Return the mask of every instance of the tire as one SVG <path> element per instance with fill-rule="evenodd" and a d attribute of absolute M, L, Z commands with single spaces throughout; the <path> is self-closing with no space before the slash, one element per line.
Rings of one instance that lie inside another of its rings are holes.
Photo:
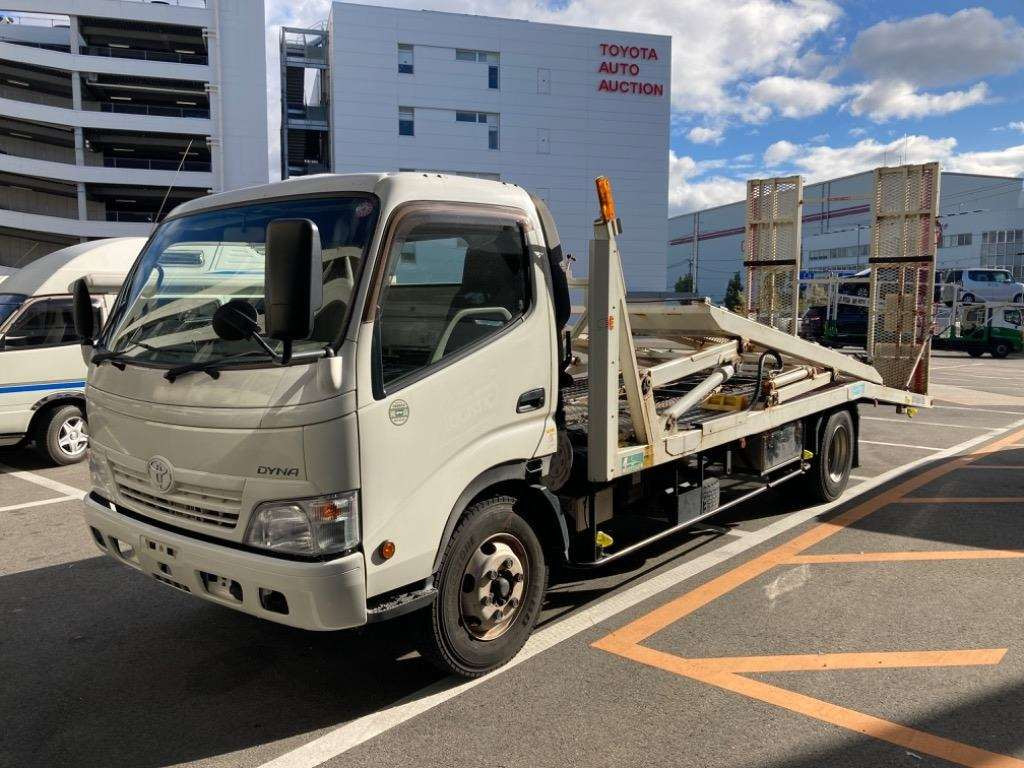
<path fill-rule="evenodd" d="M 859 286 L 855 291 L 855 295 L 858 297 L 867 298 L 869 295 L 869 288 L 864 286 Z"/>
<path fill-rule="evenodd" d="M 975 296 L 971 293 L 966 293 L 961 297 L 960 304 L 973 304 L 976 300 Z"/>
<path fill-rule="evenodd" d="M 993 344 L 990 350 L 993 357 L 999 359 L 1005 358 L 1010 354 L 1011 348 L 1009 344 L 1003 341 L 998 341 Z"/>
<path fill-rule="evenodd" d="M 822 426 L 819 442 L 810 468 L 804 477 L 805 489 L 813 501 L 821 503 L 833 501 L 841 496 L 847 486 L 853 461 L 855 435 L 852 418 L 847 410 L 840 410 L 831 414 Z"/>
<path fill-rule="evenodd" d="M 45 458 L 57 465 L 70 465 L 81 461 L 85 458 L 88 441 L 88 429 L 84 414 L 77 405 L 64 405 L 55 408 L 45 415 L 39 425 L 35 440 L 37 451 Z"/>
<path fill-rule="evenodd" d="M 980 358 L 984 354 L 984 350 L 974 349 L 967 350 L 969 355 L 973 358 Z"/>
<path fill-rule="evenodd" d="M 477 678 L 505 664 L 519 652 L 536 624 L 547 584 L 547 568 L 542 545 L 531 526 L 517 511 L 518 501 L 511 496 L 496 496 L 471 504 L 457 526 L 448 545 L 437 579 L 438 596 L 430 608 L 422 612 L 427 636 L 423 645 L 424 655 L 443 671 L 467 678 Z M 505 615 L 496 621 L 486 615 L 493 609 Z"/>
<path fill-rule="evenodd" d="M 1024 303 L 1024 294 L 1016 294 L 1013 299 L 1012 303 L 1017 304 L 1019 304 Z"/>

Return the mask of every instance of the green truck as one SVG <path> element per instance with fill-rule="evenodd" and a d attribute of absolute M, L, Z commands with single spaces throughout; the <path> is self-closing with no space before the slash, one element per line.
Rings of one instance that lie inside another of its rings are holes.
<path fill-rule="evenodd" d="M 995 358 L 1005 358 L 1011 353 L 1024 351 L 1024 334 L 1022 330 L 1022 312 L 1024 304 L 997 304 L 987 303 L 962 306 L 958 308 L 959 321 L 951 323 L 933 338 L 933 348 L 938 349 L 966 351 L 971 357 L 979 357 L 989 351 Z"/>

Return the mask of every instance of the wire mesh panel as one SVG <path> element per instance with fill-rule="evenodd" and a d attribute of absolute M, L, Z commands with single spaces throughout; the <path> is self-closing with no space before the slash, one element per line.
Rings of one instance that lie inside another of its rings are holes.
<path fill-rule="evenodd" d="M 746 314 L 750 318 L 784 331 L 795 334 L 797 330 L 798 300 L 798 282 L 800 265 L 802 198 L 802 183 L 799 176 L 749 180 L 747 186 L 746 221 L 746 235 L 744 243 L 744 265 L 746 269 Z"/>
<path fill-rule="evenodd" d="M 876 169 L 874 178 L 873 219 L 870 260 L 870 287 L 872 310 L 869 314 L 868 354 L 886 385 L 927 395 L 936 237 L 940 174 L 938 163 Z"/>

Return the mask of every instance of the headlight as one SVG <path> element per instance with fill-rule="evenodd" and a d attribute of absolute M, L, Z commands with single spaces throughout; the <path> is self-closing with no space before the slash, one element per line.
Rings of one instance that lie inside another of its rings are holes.
<path fill-rule="evenodd" d="M 360 541 L 359 528 L 358 491 L 354 491 L 317 498 L 269 502 L 261 505 L 255 510 L 249 524 L 245 539 L 247 544 L 269 550 L 309 556 L 330 554 L 355 547 Z"/>
<path fill-rule="evenodd" d="M 113 483 L 111 471 L 106 458 L 103 454 L 97 452 L 90 447 L 87 452 L 91 483 L 94 488 L 102 490 L 109 494 L 113 487 Z"/>

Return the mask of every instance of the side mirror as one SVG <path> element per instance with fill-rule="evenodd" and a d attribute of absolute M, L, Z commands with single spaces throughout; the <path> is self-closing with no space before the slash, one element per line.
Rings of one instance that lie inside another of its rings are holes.
<path fill-rule="evenodd" d="M 84 278 L 80 278 L 73 283 L 73 320 L 76 333 L 81 343 L 91 346 L 93 342 L 95 333 L 95 318 L 90 291 Z"/>
<path fill-rule="evenodd" d="M 285 342 L 285 355 L 290 358 L 291 341 L 307 339 L 312 333 L 314 316 L 323 303 L 322 260 L 319 232 L 316 225 L 308 219 L 275 219 L 267 225 L 265 257 L 265 329 L 268 337 Z"/>

